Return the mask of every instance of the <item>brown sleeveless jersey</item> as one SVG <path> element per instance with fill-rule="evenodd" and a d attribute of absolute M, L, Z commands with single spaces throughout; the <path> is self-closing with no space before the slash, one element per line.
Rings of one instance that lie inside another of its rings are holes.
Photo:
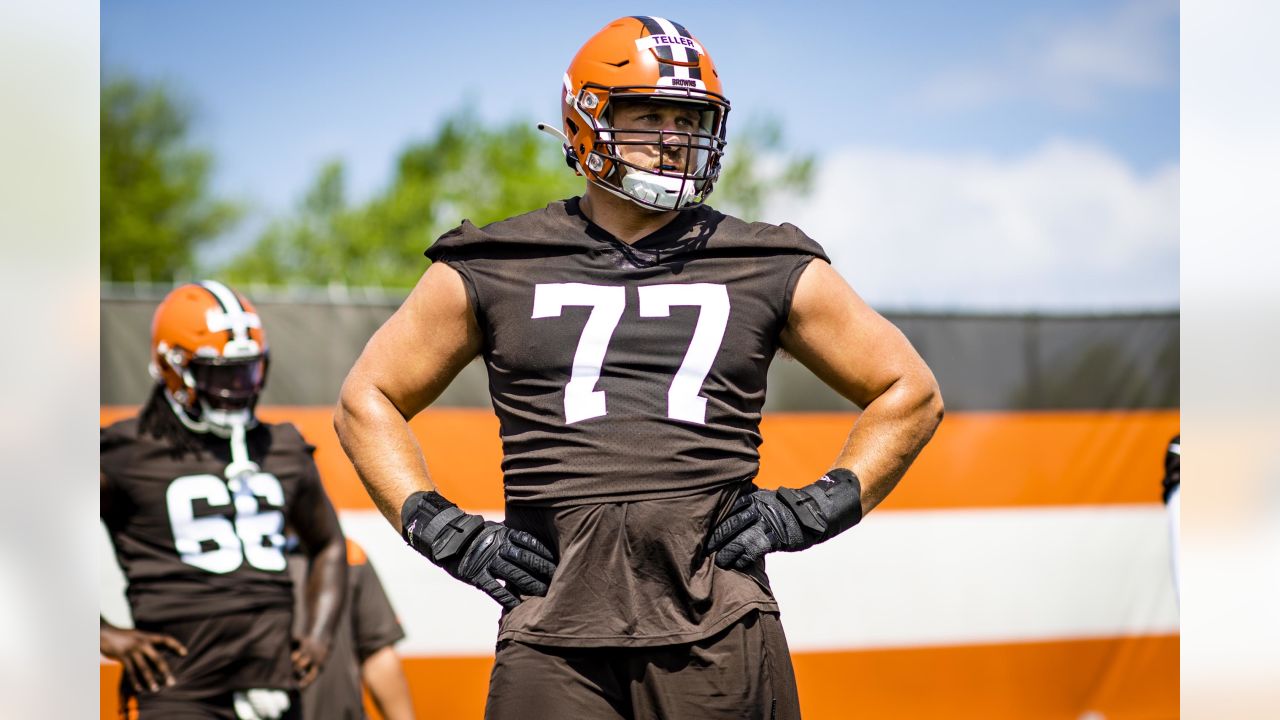
<path fill-rule="evenodd" d="M 799 274 L 823 249 L 793 226 L 743 222 L 705 207 L 680 214 L 671 224 L 628 247 L 586 220 L 573 199 L 482 228 L 466 223 L 442 237 L 426 254 L 461 273 L 485 339 L 483 351 L 504 448 L 503 472 L 509 502 L 558 505 L 681 495 L 707 490 L 753 477 L 758 467 L 759 424 L 768 368 L 775 354 Z"/>
<path fill-rule="evenodd" d="M 230 460 L 229 441 L 211 435 L 202 437 L 203 453 L 176 458 L 169 444 L 137 430 L 136 418 L 115 423 L 101 432 L 100 468 L 106 479 L 101 513 L 128 584 L 127 595 L 135 623 L 141 626 L 267 608 L 291 608 L 292 589 L 283 548 L 283 528 L 287 513 L 323 492 L 312 456 L 314 450 L 291 424 L 260 424 L 246 434 L 250 458 L 261 467 L 242 487 L 225 479 L 222 472 Z"/>
<path fill-rule="evenodd" d="M 826 259 L 819 245 L 792 226 L 744 222 L 706 207 L 682 213 L 666 227 L 628 246 L 585 219 L 576 198 L 482 228 L 466 223 L 442 237 L 426 253 L 460 272 L 484 338 L 483 353 L 501 434 L 508 524 L 527 529 L 553 544 L 559 554 L 559 568 L 546 598 L 530 598 L 503 619 L 501 637 L 561 645 L 650 645 L 693 641 L 714 633 L 751 608 L 776 609 L 762 572 L 753 577 L 716 568 L 702 549 L 707 534 L 758 470 L 759 424 L 769 366 L 776 352 L 799 275 L 814 257 Z"/>

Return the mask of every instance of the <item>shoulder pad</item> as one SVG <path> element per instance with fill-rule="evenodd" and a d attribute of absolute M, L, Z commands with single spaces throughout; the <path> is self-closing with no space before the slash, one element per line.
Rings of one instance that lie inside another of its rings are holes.
<path fill-rule="evenodd" d="M 829 262 L 829 258 L 820 244 L 808 236 L 797 227 L 789 223 L 779 225 L 763 222 L 746 222 L 732 216 L 716 213 L 719 217 L 717 231 L 709 245 L 709 249 L 722 249 L 765 250 L 788 254 L 811 255 Z"/>
<path fill-rule="evenodd" d="M 100 429 L 100 450 L 104 452 L 136 442 L 138 438 L 138 419 L 134 417 L 118 421 L 106 427 Z"/>
<path fill-rule="evenodd" d="M 478 256 L 536 248 L 563 247 L 571 251 L 588 247 L 588 242 L 576 220 L 569 215 L 565 207 L 567 201 L 561 200 L 549 204 L 544 208 L 479 227 L 468 220 L 442 235 L 424 253 L 432 261 Z M 566 232 L 567 227 L 577 231 Z"/>
<path fill-rule="evenodd" d="M 273 448 L 284 450 L 302 449 L 309 453 L 314 453 L 316 447 L 307 441 L 295 425 L 291 422 L 271 423 L 260 423 L 257 428 L 269 432 Z"/>

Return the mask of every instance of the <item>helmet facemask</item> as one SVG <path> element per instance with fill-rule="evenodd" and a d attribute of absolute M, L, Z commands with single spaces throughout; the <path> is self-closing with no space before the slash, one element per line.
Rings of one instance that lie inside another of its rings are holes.
<path fill-rule="evenodd" d="M 579 115 L 593 132 L 593 147 L 586 156 L 587 175 L 593 182 L 607 190 L 647 208 L 662 211 L 686 209 L 702 203 L 718 178 L 725 145 L 725 125 L 728 103 L 705 92 L 647 87 L 598 87 L 589 84 L 577 98 Z M 629 127 L 616 123 L 614 119 L 617 109 L 632 103 L 651 103 L 661 106 L 682 106 L 694 109 L 698 118 L 697 127 L 688 131 Z M 631 148 L 650 148 L 649 157 L 627 151 Z M 596 112 L 587 113 L 582 111 L 588 104 Z"/>
<path fill-rule="evenodd" d="M 213 355 L 184 357 L 184 353 L 171 351 L 164 358 L 174 373 L 181 378 L 183 387 L 176 392 L 166 389 L 171 407 L 185 426 L 196 432 L 210 432 L 221 437 L 229 437 L 236 428 L 250 428 L 256 425 L 254 410 L 265 383 L 268 364 L 267 356 L 255 350 L 251 354 L 230 357 Z"/>

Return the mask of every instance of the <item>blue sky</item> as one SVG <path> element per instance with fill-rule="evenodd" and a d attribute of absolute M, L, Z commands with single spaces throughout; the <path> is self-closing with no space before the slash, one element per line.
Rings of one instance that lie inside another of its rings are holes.
<path fill-rule="evenodd" d="M 104 0 L 101 12 L 102 68 L 169 82 L 198 108 L 197 137 L 218 156 L 216 186 L 221 192 L 253 202 L 254 216 L 220 251 L 244 242 L 267 217 L 288 210 L 324 160 L 346 160 L 355 195 L 370 193 L 385 181 L 397 151 L 409 140 L 429 135 L 441 117 L 469 101 L 489 120 L 557 118 L 559 78 L 580 43 L 614 17 L 641 12 L 672 17 L 688 27 L 714 56 L 733 106 L 732 125 L 765 114 L 781 119 L 791 147 L 820 153 L 820 192 L 775 204 L 769 219 L 794 221 L 828 247 L 836 264 L 871 301 L 900 306 L 1085 309 L 1171 307 L 1177 304 L 1177 195 L 1179 158 L 1178 5 L 1166 0 L 1100 2 L 706 3 L 657 3 L 611 10 L 555 1 L 499 6 L 489 3 L 180 2 Z M 972 281 L 945 276 L 958 262 L 971 270 Z M 937 265 L 918 267 L 921 254 L 938 258 Z M 862 211 L 851 217 L 850 200 L 862 200 Z M 903 283 L 901 268 L 916 265 Z"/>

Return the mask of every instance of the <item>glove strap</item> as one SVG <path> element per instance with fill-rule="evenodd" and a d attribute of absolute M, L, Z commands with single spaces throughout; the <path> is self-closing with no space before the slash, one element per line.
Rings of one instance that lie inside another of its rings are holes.
<path fill-rule="evenodd" d="M 462 552 L 485 524 L 481 516 L 466 513 L 435 491 L 415 492 L 407 498 L 401 510 L 403 537 L 412 548 L 438 565 L 442 565 Z"/>
<path fill-rule="evenodd" d="M 793 514 L 801 525 L 808 533 L 820 535 L 826 532 L 828 524 L 826 513 L 819 500 L 821 493 L 814 493 L 806 492 L 807 488 L 799 490 L 784 487 L 777 490 L 777 495 Z"/>
<path fill-rule="evenodd" d="M 813 484 L 797 489 L 780 488 L 776 494 L 792 512 L 807 534 L 817 536 L 813 542 L 824 541 L 856 525 L 862 518 L 860 481 L 852 471 L 844 468 L 834 468 Z"/>

